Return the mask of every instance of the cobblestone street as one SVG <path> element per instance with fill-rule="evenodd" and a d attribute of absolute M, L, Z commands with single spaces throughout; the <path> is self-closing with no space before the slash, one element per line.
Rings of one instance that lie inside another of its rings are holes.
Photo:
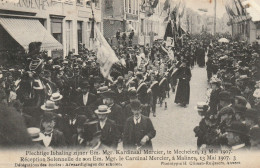
<path fill-rule="evenodd" d="M 192 148 L 196 148 L 196 138 L 194 135 L 193 128 L 199 124 L 201 118 L 197 112 L 194 108 L 199 101 L 205 101 L 206 95 L 205 97 L 207 86 L 207 77 L 205 68 L 201 68 L 195 67 L 192 71 L 192 77 L 190 83 L 190 104 L 185 108 L 181 107 L 174 103 L 175 94 L 171 92 L 170 94 L 170 98 L 167 98 L 166 100 L 168 104 L 168 109 L 164 111 L 164 107 L 157 106 L 157 117 L 150 116 L 153 122 L 155 128 L 157 132 L 156 136 L 153 140 L 153 149 L 168 148 L 177 148 L 183 147 L 188 148 L 188 147 Z"/>

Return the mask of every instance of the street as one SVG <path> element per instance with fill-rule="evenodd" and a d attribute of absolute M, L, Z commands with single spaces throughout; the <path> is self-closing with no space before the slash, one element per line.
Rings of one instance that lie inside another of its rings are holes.
<path fill-rule="evenodd" d="M 174 93 L 170 92 L 170 98 L 167 98 L 166 100 L 168 104 L 168 109 L 164 111 L 164 106 L 160 107 L 158 103 L 157 108 L 157 117 L 150 116 L 156 130 L 156 137 L 152 140 L 154 149 L 169 148 L 181 148 L 179 147 L 192 148 L 190 149 L 196 148 L 196 139 L 195 135 L 193 131 L 194 127 L 198 125 L 201 119 L 197 112 L 194 108 L 199 101 L 205 101 L 205 96 L 207 88 L 207 80 L 206 69 L 195 66 L 191 71 L 192 73 L 192 77 L 190 83 L 190 104 L 185 108 L 181 107 L 174 103 L 175 95 Z"/>

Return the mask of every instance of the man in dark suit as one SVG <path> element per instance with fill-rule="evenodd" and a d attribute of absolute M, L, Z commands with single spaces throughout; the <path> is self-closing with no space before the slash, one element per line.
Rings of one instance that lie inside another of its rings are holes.
<path fill-rule="evenodd" d="M 124 80 L 122 76 L 119 76 L 116 83 L 115 94 L 115 103 L 119 105 L 123 108 L 124 108 L 127 101 L 128 100 L 126 88 L 124 86 Z"/>
<path fill-rule="evenodd" d="M 138 99 L 140 100 L 141 104 L 146 105 L 144 104 L 148 104 L 148 99 L 147 95 L 148 97 L 147 92 L 148 88 L 146 84 L 143 80 L 143 75 L 140 71 L 139 73 L 137 73 L 136 77 L 138 84 L 138 86 L 136 90 L 137 90 Z"/>
<path fill-rule="evenodd" d="M 156 133 L 156 132 L 150 119 L 150 118 L 141 115 L 141 105 L 140 101 L 136 100 L 131 103 L 131 108 L 134 115 L 131 117 L 127 119 L 124 129 L 123 143 L 123 147 L 126 149 L 147 149 L 152 150 L 152 144 L 151 139 L 155 137 Z"/>
<path fill-rule="evenodd" d="M 124 115 L 123 110 L 121 106 L 115 103 L 114 104 L 115 94 L 112 90 L 102 93 L 103 103 L 108 106 L 109 110 L 111 110 L 111 113 L 108 114 L 108 118 L 114 121 L 121 135 L 123 131 L 123 125 L 124 125 L 123 121 L 124 121 L 123 117 Z"/>
<path fill-rule="evenodd" d="M 93 112 L 97 107 L 97 100 L 96 102 L 97 98 L 96 95 L 93 94 L 89 92 L 89 88 L 90 86 L 88 82 L 89 81 L 85 81 L 81 83 L 81 95 L 80 93 L 78 97 L 77 95 L 76 101 L 75 99 L 77 105 L 84 107 L 83 109 L 82 109 L 87 116 L 87 117 L 91 118 L 93 116 Z"/>
<path fill-rule="evenodd" d="M 118 130 L 114 121 L 108 118 L 108 116 L 111 112 L 111 110 L 107 107 L 109 106 L 104 105 L 100 105 L 96 111 L 95 109 L 95 113 L 97 114 L 99 121 L 99 125 L 101 129 L 101 135 L 100 139 L 102 144 L 107 146 L 108 147 L 112 149 L 116 149 L 117 147 L 120 134 L 119 135 Z"/>
<path fill-rule="evenodd" d="M 234 121 L 227 129 L 224 135 L 227 139 L 227 143 L 229 148 L 233 150 L 240 151 L 248 150 L 249 148 L 249 139 L 248 132 L 249 134 L 249 129 L 247 129 L 246 125 L 240 122 L 236 121 Z"/>
<path fill-rule="evenodd" d="M 95 95 L 89 92 L 89 88 L 90 86 L 88 82 L 89 81 L 85 81 L 81 83 L 81 93 L 78 97 L 77 102 L 75 102 L 79 105 L 84 106 L 94 105 L 92 104 L 95 103 L 96 99 L 97 99 Z"/>
<path fill-rule="evenodd" d="M 45 112 L 42 117 L 41 124 L 41 131 L 42 129 L 41 136 L 43 137 L 42 144 L 43 145 L 46 147 L 53 148 L 61 148 L 66 146 L 64 134 L 58 130 L 54 129 L 55 123 L 55 115 L 51 112 Z"/>
<path fill-rule="evenodd" d="M 77 118 L 77 133 L 72 136 L 72 140 L 71 143 L 72 141 L 71 145 L 74 147 L 81 147 L 86 146 L 86 140 L 84 136 L 84 124 L 87 120 L 87 117 L 83 115 L 79 115 Z"/>

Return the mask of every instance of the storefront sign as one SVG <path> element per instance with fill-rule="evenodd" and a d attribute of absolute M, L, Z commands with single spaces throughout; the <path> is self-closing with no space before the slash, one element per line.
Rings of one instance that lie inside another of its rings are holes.
<path fill-rule="evenodd" d="M 22 7 L 35 9 L 46 10 L 46 7 L 49 7 L 51 4 L 52 0 L 19 0 L 19 2 L 17 4 L 18 7 Z"/>
<path fill-rule="evenodd" d="M 19 0 L 17 4 L 15 4 L 15 6 L 20 7 L 29 8 L 33 9 L 46 10 L 47 7 L 49 7 L 53 6 L 58 3 L 62 3 L 69 4 L 69 5 L 73 4 L 73 0 L 67 0 L 63 1 L 59 0 Z"/>

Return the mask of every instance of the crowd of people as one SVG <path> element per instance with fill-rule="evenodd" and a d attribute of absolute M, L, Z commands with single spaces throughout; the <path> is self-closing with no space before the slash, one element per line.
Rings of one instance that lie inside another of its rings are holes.
<path fill-rule="evenodd" d="M 102 75 L 96 52 L 90 51 L 81 45 L 78 55 L 70 53 L 65 59 L 48 57 L 45 53 L 40 51 L 40 47 L 41 43 L 36 42 L 29 45 L 29 53 L 23 58 L 19 57 L 18 65 L 4 64 L 1 68 L 1 115 L 6 116 L 1 118 L 1 145 L 7 147 L 11 146 L 28 145 L 34 147 L 46 147 L 50 148 L 71 147 L 85 147 L 91 149 L 99 149 L 105 148 L 114 149 L 119 148 L 120 144 L 125 149 L 152 149 L 151 139 L 155 137 L 156 132 L 151 121 L 150 116 L 156 117 L 156 109 L 157 103 L 167 109 L 167 105 L 166 98 L 169 97 L 170 82 L 174 92 L 176 84 L 179 77 L 186 86 L 180 85 L 176 102 L 185 105 L 189 103 L 189 82 L 191 75 L 190 70 L 187 65 L 187 59 L 177 56 L 185 50 L 183 50 L 176 54 L 176 59 L 170 59 L 164 45 L 161 44 L 162 41 L 156 41 L 152 47 L 146 46 L 135 46 L 131 47 L 121 44 L 113 48 L 120 61 L 113 65 L 110 71 L 110 75 L 106 79 Z M 14 128 L 13 124 L 18 120 L 25 125 L 20 124 Z M 185 97 L 180 91 L 186 89 L 188 91 Z M 171 79 L 173 75 L 175 79 L 173 83 Z"/>
<path fill-rule="evenodd" d="M 225 141 L 226 132 L 234 134 L 233 140 L 236 132 L 240 136 L 243 121 L 254 128 L 248 132 L 242 136 L 247 138 L 246 146 L 250 144 L 249 139 L 255 139 L 254 135 L 259 136 L 257 125 L 256 116 L 259 109 L 259 94 L 257 82 L 259 77 L 258 48 L 239 43 L 220 44 L 215 40 L 219 38 L 203 34 L 198 36 L 186 35 L 173 46 L 167 46 L 163 40 L 156 40 L 152 46 L 128 45 L 124 43 L 112 47 L 117 56 L 119 61 L 112 66 L 109 77 L 104 78 L 101 72 L 97 53 L 80 46 L 79 55 L 71 53 L 66 57 L 53 59 L 40 51 L 40 43 L 30 43 L 29 52 L 24 59 L 19 60 L 20 65 L 9 67 L 3 64 L 1 69 L 0 104 L 0 128 L 1 135 L 0 142 L 1 146 L 29 146 L 39 148 L 62 148 L 60 147 L 91 149 L 116 149 L 121 147 L 125 149 L 152 149 L 152 140 L 157 134 L 150 118 L 158 115 L 157 105 L 166 109 L 170 91 L 175 92 L 175 103 L 185 108 L 189 104 L 190 90 L 191 70 L 196 64 L 202 68 L 207 68 L 209 82 L 212 88 L 209 92 L 209 99 L 207 103 L 198 103 L 197 109 L 203 118 L 199 126 L 194 129 L 198 140 L 198 148 L 205 144 L 209 147 L 219 147 L 224 141 L 228 146 L 230 141 Z M 232 121 L 241 121 L 240 125 L 234 125 Z M 255 120 L 248 121 L 247 115 Z M 206 54 L 208 58 L 207 64 L 205 60 Z M 236 127 L 240 131 L 233 131 Z"/>
<path fill-rule="evenodd" d="M 259 150 L 260 142 L 260 130 L 259 126 L 260 122 L 260 76 L 259 72 L 260 68 L 259 46 L 257 43 L 253 44 L 248 44 L 244 42 L 240 42 L 232 41 L 228 43 L 220 43 L 216 41 L 210 44 L 207 54 L 208 58 L 207 64 L 207 74 L 210 87 L 207 92 L 207 102 L 198 102 L 196 109 L 202 117 L 198 127 L 193 128 L 197 138 L 197 143 L 198 149 L 206 148 L 227 149 L 240 150 L 238 151 L 249 150 Z"/>

